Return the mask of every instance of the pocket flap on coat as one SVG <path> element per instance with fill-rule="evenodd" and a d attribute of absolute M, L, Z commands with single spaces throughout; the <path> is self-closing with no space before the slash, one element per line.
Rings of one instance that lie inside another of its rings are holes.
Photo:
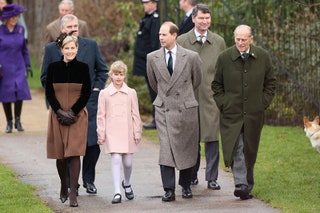
<path fill-rule="evenodd" d="M 197 101 L 196 100 L 192 100 L 190 101 L 186 101 L 184 104 L 186 108 L 198 107 L 197 106 L 199 105 Z"/>
<path fill-rule="evenodd" d="M 154 106 L 161 107 L 163 105 L 163 101 L 161 99 L 157 97 L 154 101 L 153 104 Z"/>

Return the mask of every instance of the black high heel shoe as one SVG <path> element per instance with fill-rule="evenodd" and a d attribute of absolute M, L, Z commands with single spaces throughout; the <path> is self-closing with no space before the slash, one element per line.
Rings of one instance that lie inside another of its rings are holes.
<path fill-rule="evenodd" d="M 65 203 L 68 198 L 69 194 L 68 192 L 68 188 L 64 187 L 61 186 L 60 195 L 60 199 L 62 203 Z"/>
<path fill-rule="evenodd" d="M 70 201 L 70 207 L 78 207 L 78 202 L 76 201 Z"/>
<path fill-rule="evenodd" d="M 68 196 L 62 196 L 61 194 L 60 199 L 62 203 L 65 203 L 68 198 Z"/>
<path fill-rule="evenodd" d="M 70 200 L 70 204 L 69 202 L 70 207 L 78 207 L 78 205 L 76 193 L 72 194 L 71 193 L 69 198 Z"/>
<path fill-rule="evenodd" d="M 19 131 L 24 131 L 23 127 L 22 126 L 20 121 L 20 117 L 16 117 L 15 120 L 15 128 Z"/>
<path fill-rule="evenodd" d="M 13 129 L 12 125 L 13 127 L 12 121 L 8 121 L 7 124 L 6 131 L 4 132 L 8 133 L 12 133 L 12 127 Z"/>
<path fill-rule="evenodd" d="M 124 185 L 124 181 L 122 181 L 122 187 L 123 187 L 125 191 L 125 195 L 128 200 L 132 200 L 134 198 L 134 194 L 132 189 L 131 186 L 131 185 L 126 186 Z M 130 192 L 126 192 L 126 188 L 127 190 L 129 187 L 131 191 Z"/>

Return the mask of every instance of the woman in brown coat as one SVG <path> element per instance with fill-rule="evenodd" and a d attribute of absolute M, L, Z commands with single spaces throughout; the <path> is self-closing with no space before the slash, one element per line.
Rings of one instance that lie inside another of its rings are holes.
<path fill-rule="evenodd" d="M 90 96 L 91 85 L 88 65 L 79 61 L 75 58 L 78 50 L 78 45 L 77 38 L 63 33 L 57 40 L 57 46 L 61 48 L 63 56 L 61 61 L 51 63 L 48 67 L 46 83 L 46 96 L 50 104 L 49 118 L 47 136 L 47 158 L 56 159 L 56 165 L 61 182 L 60 199 L 63 204 L 70 196 L 70 207 L 78 207 L 76 195 L 77 188 L 80 170 L 80 156 L 85 156 L 88 121 L 88 114 L 85 107 Z M 70 176 L 70 195 L 68 195 L 68 189 L 67 176 L 68 172 Z"/>

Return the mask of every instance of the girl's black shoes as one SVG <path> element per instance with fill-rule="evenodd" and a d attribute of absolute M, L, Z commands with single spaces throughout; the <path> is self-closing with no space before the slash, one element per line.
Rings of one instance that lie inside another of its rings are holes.
<path fill-rule="evenodd" d="M 126 186 L 124 185 L 124 181 L 122 181 L 122 187 L 123 187 L 125 191 L 125 195 L 128 200 L 132 200 L 134 198 L 134 194 L 132 189 L 131 186 L 131 185 Z M 126 189 L 127 189 L 130 188 L 130 192 L 127 192 Z"/>
<path fill-rule="evenodd" d="M 121 194 L 117 193 L 118 194 L 115 194 L 113 198 L 112 203 L 113 204 L 121 203 Z"/>

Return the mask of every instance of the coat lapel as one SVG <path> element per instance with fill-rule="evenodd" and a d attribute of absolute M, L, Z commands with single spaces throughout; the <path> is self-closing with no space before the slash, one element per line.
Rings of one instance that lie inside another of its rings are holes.
<path fill-rule="evenodd" d="M 156 67 L 161 68 L 163 67 L 163 70 L 159 70 L 159 72 L 166 81 L 169 82 L 171 77 L 167 68 L 167 66 L 165 56 L 165 52 L 164 48 L 163 48 L 159 49 L 159 50 L 156 55 L 156 59 L 155 61 Z"/>
<path fill-rule="evenodd" d="M 182 73 L 186 64 L 185 58 L 186 54 L 184 49 L 181 46 L 177 45 L 177 49 L 175 65 L 174 67 L 172 76 L 171 76 L 169 85 L 168 89 L 170 89 L 175 83 L 178 79 L 179 77 Z"/>

